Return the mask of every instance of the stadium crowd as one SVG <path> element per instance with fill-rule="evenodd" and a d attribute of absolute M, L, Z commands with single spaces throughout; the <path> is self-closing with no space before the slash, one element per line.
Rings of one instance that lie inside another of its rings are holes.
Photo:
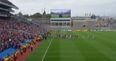
<path fill-rule="evenodd" d="M 40 29 L 40 26 L 32 23 L 30 22 L 23 22 L 12 20 L 1 20 L 0 18 L 0 52 L 2 52 L 6 49 L 11 48 L 9 47 L 16 48 L 20 48 L 21 46 L 21 44 L 20 43 L 25 41 L 23 40 L 30 39 L 34 39 L 34 38 Z"/>

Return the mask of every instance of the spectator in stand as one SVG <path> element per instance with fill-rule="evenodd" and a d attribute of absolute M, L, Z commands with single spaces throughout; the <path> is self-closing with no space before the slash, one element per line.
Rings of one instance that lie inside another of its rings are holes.
<path fill-rule="evenodd" d="M 20 48 L 20 43 L 27 39 L 33 39 L 38 32 L 40 28 L 39 26 L 32 23 L 20 22 L 21 21 L 9 20 L 0 20 L 0 52 L 1 52 L 8 48 L 12 47 L 16 48 Z"/>

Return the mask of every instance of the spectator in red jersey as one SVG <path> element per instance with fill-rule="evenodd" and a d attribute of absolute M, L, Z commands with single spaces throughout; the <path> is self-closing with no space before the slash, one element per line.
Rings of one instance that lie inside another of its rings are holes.
<path fill-rule="evenodd" d="M 19 48 L 20 48 L 20 43 L 27 39 L 33 39 L 38 32 L 40 28 L 39 27 L 39 26 L 32 23 L 20 22 L 21 21 L 7 20 L 0 20 L 0 52 L 1 52 L 6 49 L 10 47 Z"/>

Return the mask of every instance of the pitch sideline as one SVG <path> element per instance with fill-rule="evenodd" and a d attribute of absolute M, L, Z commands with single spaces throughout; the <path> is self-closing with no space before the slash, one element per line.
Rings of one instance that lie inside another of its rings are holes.
<path fill-rule="evenodd" d="M 51 40 L 43 56 L 41 61 L 45 61 L 44 60 L 49 48 L 50 47 L 53 40 L 52 38 Z"/>

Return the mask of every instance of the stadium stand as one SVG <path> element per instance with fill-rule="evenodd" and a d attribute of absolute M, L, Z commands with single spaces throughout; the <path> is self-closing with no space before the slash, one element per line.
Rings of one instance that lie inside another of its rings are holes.
<path fill-rule="evenodd" d="M 115 31 L 116 29 L 116 20 L 108 17 L 109 18 L 105 17 L 107 18 L 101 17 L 99 17 L 95 19 L 91 19 L 91 17 L 75 17 L 77 18 L 72 18 L 73 22 L 73 30 L 84 30 L 82 29 L 86 30 L 90 30 L 101 31 Z"/>
<path fill-rule="evenodd" d="M 40 27 L 41 26 L 32 22 L 26 21 L 21 20 L 23 21 L 21 21 L 12 19 L 12 15 L 13 16 L 11 12 L 13 12 L 12 8 L 17 9 L 18 9 L 16 6 L 7 0 L 0 0 L 0 61 L 16 61 L 17 56 L 17 52 L 21 53 L 21 54 L 25 52 L 27 48 L 31 47 L 31 51 L 32 49 L 32 47 L 31 46 L 35 44 L 35 43 L 40 41 L 42 38 L 42 36 L 38 34 L 41 33 L 45 34 L 44 32 L 40 32 L 40 29 L 43 29 Z"/>
<path fill-rule="evenodd" d="M 17 9 L 19 8 L 17 7 L 13 4 L 7 0 L 0 0 L 0 18 L 7 18 L 12 16 L 13 15 L 9 12 L 14 12 L 12 9 L 12 8 Z"/>

